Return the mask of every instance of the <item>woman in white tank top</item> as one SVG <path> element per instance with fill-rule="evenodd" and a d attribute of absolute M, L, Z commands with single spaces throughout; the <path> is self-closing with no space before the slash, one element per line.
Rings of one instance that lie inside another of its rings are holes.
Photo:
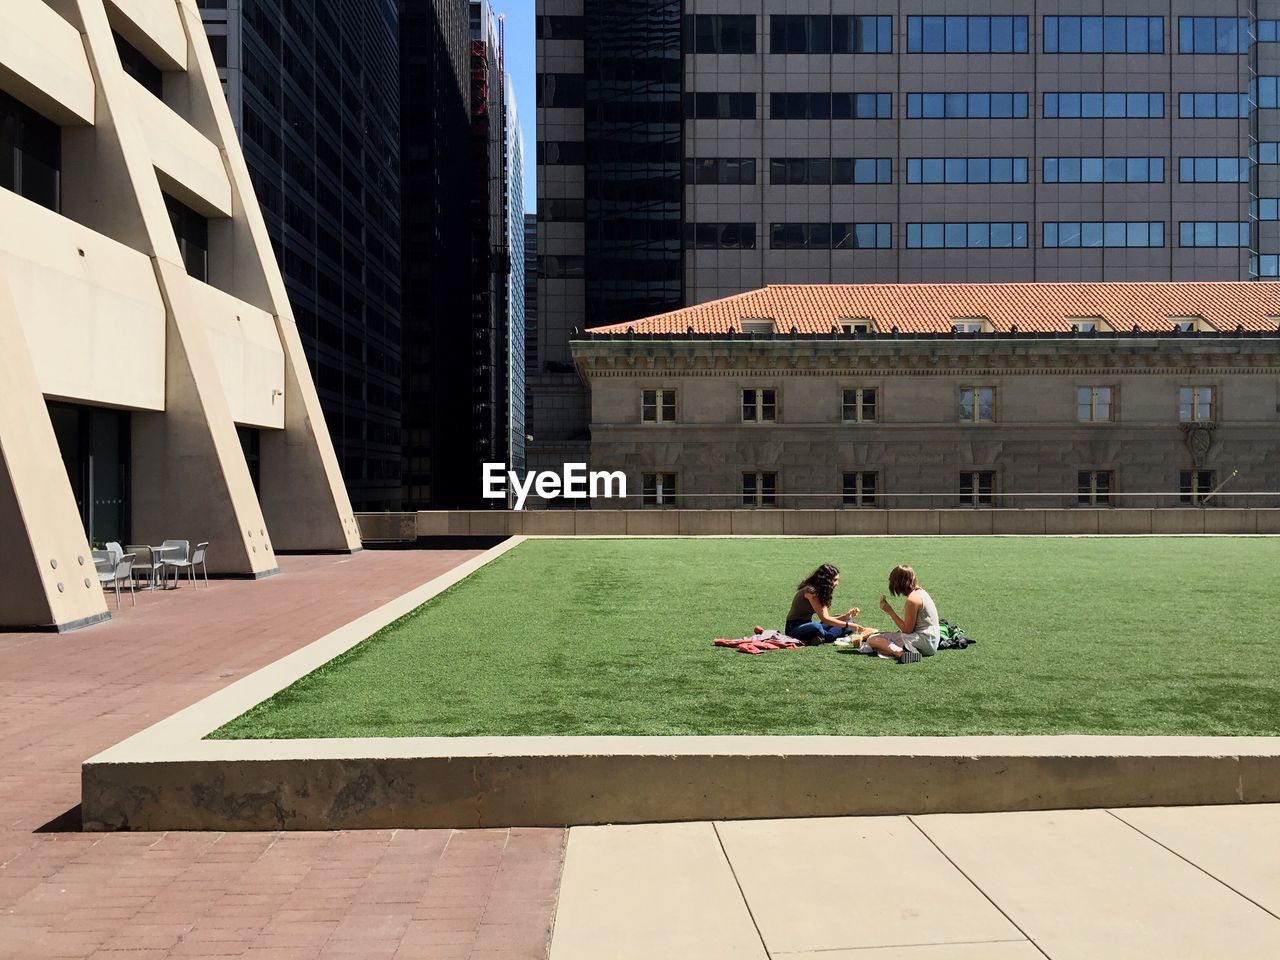
<path fill-rule="evenodd" d="M 898 632 L 875 632 L 864 635 L 863 639 L 876 652 L 904 663 L 914 663 L 937 652 L 940 639 L 939 620 L 937 608 L 929 594 L 919 586 L 914 569 L 907 565 L 899 565 L 890 572 L 888 585 L 891 595 L 906 597 L 902 615 L 898 615 L 889 601 L 882 594 L 880 608 L 892 618 L 898 628 Z"/>

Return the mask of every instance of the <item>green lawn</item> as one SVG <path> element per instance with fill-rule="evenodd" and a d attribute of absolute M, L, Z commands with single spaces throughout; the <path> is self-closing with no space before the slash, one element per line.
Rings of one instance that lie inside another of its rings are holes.
<path fill-rule="evenodd" d="M 210 736 L 227 739 L 437 735 L 624 734 L 1280 734 L 1280 648 L 1276 607 L 1280 539 L 1240 538 L 1057 539 L 1053 538 L 530 540 Z M 780 627 L 796 583 L 825 560 L 843 571 L 834 607 L 861 606 L 863 623 L 892 628 L 876 606 L 892 564 L 911 562 L 944 616 L 979 640 L 976 646 L 904 666 L 827 646 L 749 656 L 711 646 L 714 636 L 742 636 L 755 624 Z"/>

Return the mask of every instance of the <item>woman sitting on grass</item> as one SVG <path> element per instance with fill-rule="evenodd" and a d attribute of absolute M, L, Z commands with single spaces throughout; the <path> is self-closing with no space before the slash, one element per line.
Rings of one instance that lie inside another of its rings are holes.
<path fill-rule="evenodd" d="M 852 608 L 841 618 L 834 617 L 830 611 L 834 590 L 839 583 L 839 570 L 832 564 L 823 564 L 799 584 L 786 619 L 785 634 L 808 645 L 816 645 L 831 642 L 847 634 L 856 627 L 852 620 L 858 613 L 858 608 Z"/>
<path fill-rule="evenodd" d="M 940 640 L 939 619 L 936 606 L 928 593 L 919 586 L 914 569 L 907 565 L 897 565 L 889 574 L 888 584 L 891 595 L 906 597 L 902 617 L 898 616 L 890 602 L 882 595 L 880 599 L 880 608 L 892 618 L 900 632 L 882 632 L 869 628 L 860 628 L 858 632 L 863 643 L 869 645 L 872 651 L 902 663 L 914 663 L 937 652 Z"/>

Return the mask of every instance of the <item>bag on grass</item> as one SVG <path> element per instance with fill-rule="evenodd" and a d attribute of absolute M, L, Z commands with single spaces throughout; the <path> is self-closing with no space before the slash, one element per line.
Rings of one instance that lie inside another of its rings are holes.
<path fill-rule="evenodd" d="M 939 641 L 939 650 L 954 649 L 964 649 L 977 642 L 965 633 L 963 629 L 952 624 L 947 619 L 940 619 L 939 624 L 940 643 Z"/>

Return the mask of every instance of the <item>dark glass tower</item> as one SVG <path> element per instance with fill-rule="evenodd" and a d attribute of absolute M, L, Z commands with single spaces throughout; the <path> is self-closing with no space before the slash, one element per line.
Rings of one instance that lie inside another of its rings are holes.
<path fill-rule="evenodd" d="M 404 258 L 404 361 L 405 365 L 403 506 L 408 509 L 455 505 L 458 497 L 478 491 L 478 471 L 472 476 L 463 462 L 473 459 L 470 423 L 473 413 L 471 296 L 472 292 L 469 234 L 470 40 L 468 0 L 400 0 L 401 55 Z"/>
<path fill-rule="evenodd" d="M 586 315 L 592 325 L 620 322 L 682 307 L 682 217 L 681 0 L 585 0 L 584 86 Z"/>
<path fill-rule="evenodd" d="M 401 336 L 400 77 L 397 3 L 387 0 L 201 0 L 202 14 L 265 221 L 278 259 L 351 500 L 358 511 L 397 508 L 401 493 Z"/>

